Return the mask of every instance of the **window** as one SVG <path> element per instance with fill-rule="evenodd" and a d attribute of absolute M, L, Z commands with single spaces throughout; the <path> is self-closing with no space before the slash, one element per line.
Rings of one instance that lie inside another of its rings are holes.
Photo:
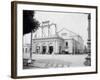
<path fill-rule="evenodd" d="M 25 48 L 25 53 L 27 53 L 27 48 Z"/>
<path fill-rule="evenodd" d="M 23 54 L 24 52 L 24 47 L 23 49 Z"/>
<path fill-rule="evenodd" d="M 66 42 L 66 48 L 68 48 L 68 42 Z"/>
<path fill-rule="evenodd" d="M 40 46 L 36 46 L 36 53 L 39 53 L 40 51 Z"/>

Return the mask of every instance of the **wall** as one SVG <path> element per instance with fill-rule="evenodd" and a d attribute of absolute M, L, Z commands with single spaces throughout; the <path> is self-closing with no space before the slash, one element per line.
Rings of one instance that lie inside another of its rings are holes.
<path fill-rule="evenodd" d="M 11 10 L 10 12 L 11 8 L 11 0 L 0 0 L 0 80 L 15 80 L 10 78 L 11 68 L 10 70 L 11 66 Z M 27 79 L 30 80 L 100 80 L 100 69 L 99 69 L 99 73 L 97 74 L 80 75 L 68 76 L 52 77 L 36 78 L 32 79 L 34 78 Z M 45 2 L 49 2 L 54 3 L 52 2 L 58 3 L 74 4 L 93 5 L 98 5 L 100 7 L 100 1 L 98 0 L 29 0 L 32 1 L 38 1 Z M 99 63 L 100 59 L 100 58 L 98 59 L 98 63 Z M 99 42 L 100 38 L 100 36 L 98 39 Z M 98 58 L 99 56 L 100 57 L 100 54 L 98 54 Z M 100 64 L 97 65 L 99 66 L 97 67 L 100 67 Z M 100 45 L 100 42 L 97 43 Z M 99 28 L 98 26 L 98 32 L 99 30 Z M 100 18 L 100 16 L 97 17 Z M 100 32 L 99 32 L 98 33 L 100 34 Z M 100 10 L 100 8 L 98 9 Z M 100 11 L 98 12 L 100 13 Z M 24 80 L 23 78 L 22 80 Z"/>

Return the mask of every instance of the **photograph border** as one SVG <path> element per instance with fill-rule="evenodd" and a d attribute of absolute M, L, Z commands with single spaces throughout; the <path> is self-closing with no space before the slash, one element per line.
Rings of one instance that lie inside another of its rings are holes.
<path fill-rule="evenodd" d="M 97 66 L 98 60 L 98 53 L 97 55 L 98 48 L 98 44 L 97 46 L 98 42 L 98 7 L 96 6 L 82 5 L 67 4 L 63 4 L 53 3 L 47 3 L 37 2 L 33 2 L 19 1 L 12 1 L 11 4 L 11 78 L 17 79 L 18 78 L 30 78 L 34 77 L 32 78 L 39 77 L 46 77 L 55 76 L 59 76 L 74 75 L 89 74 L 93 74 L 98 72 L 98 66 L 97 68 L 98 64 Z M 82 72 L 78 73 L 80 72 L 76 73 L 70 73 L 56 74 L 43 75 L 39 75 L 25 76 L 17 76 L 17 4 L 26 4 L 31 5 L 29 4 L 33 5 L 32 4 L 36 5 L 34 4 L 39 5 L 48 5 L 52 6 L 67 7 L 74 7 L 79 8 L 77 7 L 82 8 L 91 8 L 96 9 L 96 71 L 92 72 Z"/>

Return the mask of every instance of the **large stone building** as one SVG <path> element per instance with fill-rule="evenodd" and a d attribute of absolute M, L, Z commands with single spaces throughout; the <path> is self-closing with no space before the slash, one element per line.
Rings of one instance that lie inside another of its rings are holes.
<path fill-rule="evenodd" d="M 56 24 L 49 24 L 48 22 L 44 23 L 43 21 L 42 26 L 43 27 L 40 27 L 34 34 L 33 32 L 34 37 L 32 39 L 32 45 L 31 43 L 32 47 L 32 53 L 35 54 L 82 54 L 84 50 L 84 46 L 83 42 L 84 44 L 83 40 L 80 35 L 78 35 L 75 33 L 71 31 L 64 28 L 59 31 L 57 31 L 57 27 Z M 28 46 L 24 44 L 24 53 L 28 53 L 25 51 L 30 50 L 30 46 L 28 44 Z"/>

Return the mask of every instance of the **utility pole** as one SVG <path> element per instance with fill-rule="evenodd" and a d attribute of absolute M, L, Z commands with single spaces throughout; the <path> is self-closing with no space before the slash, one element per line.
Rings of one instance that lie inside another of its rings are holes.
<path fill-rule="evenodd" d="M 88 55 L 85 59 L 87 60 L 83 63 L 87 66 L 91 66 L 91 15 L 92 14 L 88 13 L 88 37 L 87 44 L 88 50 L 87 51 Z"/>
<path fill-rule="evenodd" d="M 91 16 L 92 15 L 88 14 L 88 43 L 87 41 L 88 49 L 88 54 L 91 55 Z"/>

